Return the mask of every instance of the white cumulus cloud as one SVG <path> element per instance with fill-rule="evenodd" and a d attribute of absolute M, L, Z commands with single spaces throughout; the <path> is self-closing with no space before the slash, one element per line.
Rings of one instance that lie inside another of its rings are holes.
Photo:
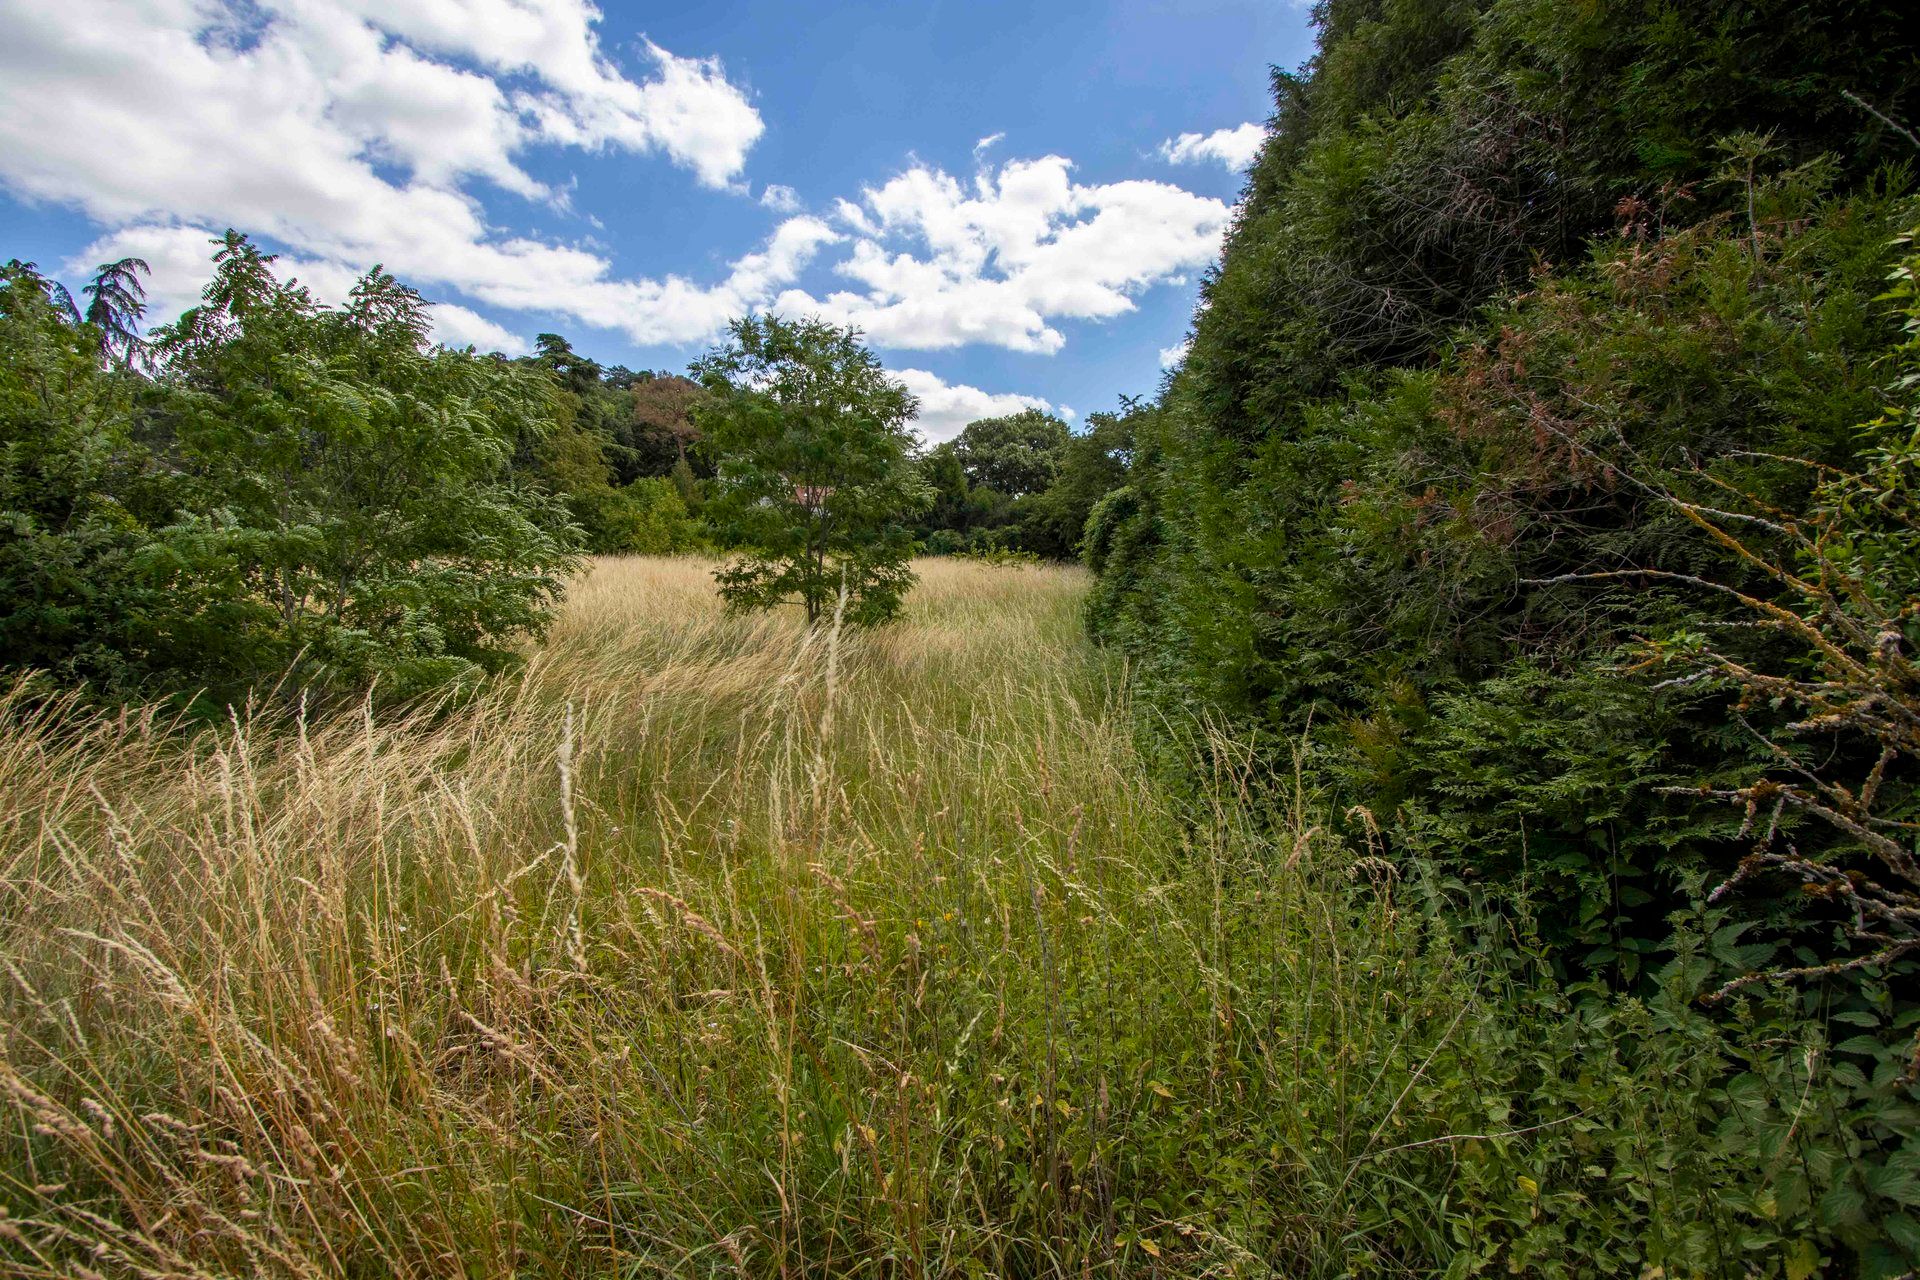
<path fill-rule="evenodd" d="M 703 340 L 725 316 L 765 302 L 768 292 L 792 282 L 815 248 L 838 235 L 814 219 L 793 219 L 717 284 L 612 277 L 606 257 L 586 249 L 500 232 L 464 184 L 479 179 L 535 199 L 552 197 L 516 159 L 533 144 L 660 151 L 711 187 L 729 185 L 764 126 L 754 108 L 711 59 L 686 59 L 647 44 L 653 75 L 641 82 L 624 76 L 602 53 L 593 29 L 599 11 L 577 0 L 184 0 L 9 0 L 6 39 L 0 42 L 0 181 L 20 196 L 73 204 L 126 240 L 153 248 L 157 319 L 191 300 L 208 274 L 205 230 L 232 225 L 286 245 L 304 278 L 352 279 L 376 261 L 431 295 L 449 288 L 492 307 L 552 310 L 650 342 Z"/>
<path fill-rule="evenodd" d="M 1231 212 L 1224 203 L 1161 181 L 1076 182 L 1066 157 L 1011 160 L 962 180 L 923 162 L 810 216 L 789 187 L 766 185 L 759 200 L 783 218 L 770 235 L 708 276 L 621 276 L 604 247 L 517 232 L 498 193 L 564 206 L 571 188 L 550 189 L 524 162 L 534 149 L 563 147 L 659 154 L 710 188 L 742 191 L 745 159 L 765 127 L 755 106 L 713 58 L 684 57 L 643 41 L 627 69 L 601 47 L 599 9 L 582 0 L 8 0 L 0 49 L 0 184 L 16 196 L 76 207 L 103 231 L 70 265 L 77 272 L 127 252 L 152 261 L 156 323 L 192 303 L 209 274 L 207 239 L 232 225 L 283 251 L 282 267 L 333 299 L 376 262 L 434 300 L 446 340 L 517 350 L 521 340 L 483 315 L 528 312 L 618 332 L 640 347 L 708 342 L 732 316 L 769 309 L 859 325 L 878 345 L 923 351 L 975 344 L 1050 354 L 1065 344 L 1062 322 L 1110 319 L 1130 312 L 1143 291 L 1184 279 L 1213 259 Z"/>
<path fill-rule="evenodd" d="M 1054 406 L 1044 398 L 1016 393 L 990 393 L 967 384 L 950 384 L 929 371 L 910 368 L 890 371 L 891 376 L 903 384 L 921 403 L 914 427 L 926 443 L 937 443 L 956 437 L 969 423 L 985 418 L 1005 416 L 1027 409 L 1053 411 Z"/>
<path fill-rule="evenodd" d="M 1161 348 L 1159 352 L 1159 359 L 1162 368 L 1170 370 L 1182 363 L 1185 359 L 1192 340 L 1186 339 L 1172 346 Z"/>
<path fill-rule="evenodd" d="M 1086 186 L 1071 181 L 1071 162 L 1057 155 L 1012 162 L 967 184 L 939 170 L 920 164 L 862 195 L 862 202 L 839 201 L 837 218 L 853 236 L 852 248 L 834 269 L 855 287 L 819 296 L 793 289 L 776 298 L 774 308 L 855 324 L 877 343 L 898 348 L 937 349 L 980 343 L 1021 351 L 1055 353 L 1066 343 L 1058 319 L 1108 319 L 1134 310 L 1138 293 L 1208 263 L 1216 254 L 1231 212 L 1225 204 L 1166 183 L 1136 180 Z"/>
<path fill-rule="evenodd" d="M 1256 157 L 1266 135 L 1263 125 L 1251 122 L 1231 128 L 1224 128 L 1205 135 L 1195 132 L 1183 133 L 1162 143 L 1158 152 L 1164 159 L 1177 164 L 1219 163 L 1234 171 L 1245 170 Z"/>
<path fill-rule="evenodd" d="M 523 355 L 531 350 L 531 345 L 521 336 L 465 307 L 449 303 L 438 303 L 430 308 L 434 327 L 432 336 L 434 341 L 455 348 L 472 346 L 483 352 L 498 351 L 509 356 Z"/>
<path fill-rule="evenodd" d="M 803 207 L 802 201 L 793 187 L 779 184 L 769 184 L 763 191 L 759 201 L 760 205 L 781 213 L 795 213 Z"/>
<path fill-rule="evenodd" d="M 145 260 L 152 274 L 146 281 L 150 323 L 165 323 L 200 301 L 199 292 L 211 274 L 210 260 L 216 235 L 210 228 L 185 226 L 134 226 L 100 238 L 72 255 L 64 265 L 72 276 L 90 275 L 98 265 L 129 256 Z M 442 302 L 430 305 L 434 340 L 452 347 L 474 346 L 482 350 L 521 356 L 532 348 L 522 336 L 462 305 Z M 363 272 L 337 263 L 280 254 L 273 266 L 280 279 L 298 281 L 322 304 L 342 305 Z"/>
<path fill-rule="evenodd" d="M 702 285 L 671 275 L 663 279 L 609 280 L 605 261 L 583 251 L 547 248 L 520 241 L 501 251 L 474 250 L 454 263 L 438 266 L 429 258 L 409 262 L 394 254 L 364 253 L 344 261 L 284 252 L 275 270 L 308 286 L 320 301 L 337 304 L 375 260 L 432 297 L 434 282 L 450 283 L 474 298 L 509 311 L 560 311 L 590 326 L 623 332 L 639 345 L 682 345 L 706 341 L 721 331 L 729 319 L 764 307 L 775 291 L 797 278 L 821 247 L 839 240 L 841 235 L 816 218 L 798 217 L 784 221 L 762 248 L 737 259 L 717 283 Z M 148 285 L 150 324 L 166 323 L 195 302 L 210 275 L 213 232 L 210 227 L 172 224 L 133 224 L 94 241 L 64 264 L 72 275 L 88 274 L 95 264 L 127 256 L 143 257 L 153 270 Z M 514 352 L 526 344 L 467 308 L 436 302 L 444 341 Z M 469 274 L 453 275 L 447 266 L 470 268 Z M 451 318 L 456 311 L 473 319 Z"/>
<path fill-rule="evenodd" d="M 498 76 L 534 76 L 536 85 L 511 93 L 511 103 L 542 139 L 578 146 L 614 145 L 637 151 L 662 150 L 712 188 L 726 186 L 744 167 L 746 154 L 764 131 L 763 119 L 741 91 L 727 80 L 718 59 L 677 56 L 648 41 L 641 42 L 655 75 L 639 82 L 628 77 L 603 54 L 594 25 L 602 15 L 588 0 L 275 0 L 259 0 L 266 11 L 300 19 L 307 27 L 326 27 L 354 21 L 430 53 L 472 60 Z M 239 0 L 210 0 L 221 5 Z"/>

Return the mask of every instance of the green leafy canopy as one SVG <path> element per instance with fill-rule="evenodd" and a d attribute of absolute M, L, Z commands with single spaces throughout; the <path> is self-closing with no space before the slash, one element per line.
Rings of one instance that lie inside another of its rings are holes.
<path fill-rule="evenodd" d="M 743 552 L 716 575 L 724 598 L 735 608 L 761 608 L 797 601 L 811 623 L 843 607 L 842 617 L 855 625 L 877 624 L 897 616 L 913 577 L 908 564 L 914 542 L 907 521 L 930 502 L 932 494 L 912 462 L 914 439 L 908 427 L 918 403 L 861 343 L 857 332 L 810 319 L 791 321 L 772 315 L 739 319 L 729 327 L 730 339 L 694 364 L 693 372 L 709 394 L 694 415 L 720 465 L 706 515 L 726 541 Z"/>

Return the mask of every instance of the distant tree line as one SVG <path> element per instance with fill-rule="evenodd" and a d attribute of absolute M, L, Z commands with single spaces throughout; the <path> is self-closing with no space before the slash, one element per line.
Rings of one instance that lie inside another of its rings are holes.
<path fill-rule="evenodd" d="M 703 500 L 701 481 L 714 473 L 691 413 L 701 394 L 695 382 L 678 375 L 604 366 L 573 351 L 565 337 L 543 332 L 525 363 L 551 373 L 557 390 L 554 430 L 516 458 L 517 469 L 564 498 L 591 552 L 666 554 L 689 550 L 702 539 L 695 519 Z"/>
<path fill-rule="evenodd" d="M 216 246 L 204 298 L 172 324 L 143 333 L 145 264 L 134 258 L 103 265 L 83 292 L 84 308 L 56 281 L 17 259 L 0 267 L 0 662 L 110 697 L 174 695 L 211 706 L 272 689 L 291 696 L 375 688 L 391 698 L 467 685 L 510 662 L 544 627 L 584 552 L 678 553 L 708 542 L 699 515 L 715 470 L 693 412 L 706 393 L 688 377 L 599 366 L 550 333 L 521 359 L 433 345 L 430 310 L 418 294 L 375 267 L 341 307 L 324 306 L 245 237 L 230 231 Z"/>
<path fill-rule="evenodd" d="M 973 425 L 956 444 L 922 457 L 908 426 L 917 405 L 848 328 L 769 317 L 746 318 L 687 376 L 602 366 L 549 332 L 521 359 L 435 346 L 424 300 L 376 266 L 341 307 L 324 306 L 242 234 L 218 240 L 203 300 L 171 324 L 143 333 L 145 264 L 133 258 L 103 265 L 84 291 L 85 307 L 29 262 L 0 266 L 0 663 L 107 697 L 173 696 L 212 710 L 241 697 L 378 691 L 394 699 L 467 686 L 510 663 L 543 630 L 583 554 L 721 552 L 720 592 L 736 608 L 798 603 L 810 622 L 878 623 L 898 614 L 921 538 L 1071 556 L 1094 493 L 1118 481 L 1119 418 L 1080 438 L 1042 415 Z M 946 506 L 923 527 L 937 489 Z"/>
<path fill-rule="evenodd" d="M 971 423 L 954 439 L 924 449 L 918 464 L 934 498 L 914 531 L 928 554 L 1025 553 L 1045 559 L 1077 559 L 1089 515 L 1102 497 L 1124 483 L 1132 444 L 1132 405 L 1119 412 L 1090 414 L 1085 430 L 1075 434 L 1061 419 L 1036 409 Z"/>

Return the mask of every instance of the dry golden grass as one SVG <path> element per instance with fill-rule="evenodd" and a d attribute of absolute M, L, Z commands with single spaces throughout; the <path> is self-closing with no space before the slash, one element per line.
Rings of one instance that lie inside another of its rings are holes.
<path fill-rule="evenodd" d="M 927 562 L 905 622 L 873 635 L 808 634 L 793 617 L 724 617 L 699 561 L 626 559 L 596 563 L 521 680 L 458 712 L 396 720 L 258 714 L 188 736 L 141 715 L 9 703 L 0 754 L 1 1089 L 13 1112 L 0 1146 L 0 1249 L 24 1272 L 79 1266 L 113 1274 L 451 1275 L 890 1267 L 887 1257 L 1005 1253 L 973 1177 L 936 1189 L 940 1063 L 908 1067 L 939 998 L 933 975 L 1094 911 L 1108 850 L 1176 839 L 1107 707 L 1111 690 L 1078 636 L 1079 571 Z M 972 978 L 1001 1008 L 958 1039 L 1004 1040 L 1008 981 L 987 963 Z"/>
<path fill-rule="evenodd" d="M 149 715 L 0 701 L 0 1276 L 1426 1276 L 1473 1251 L 1479 1267 L 1551 1265 L 1593 1205 L 1646 1204 L 1695 1224 L 1727 1218 L 1716 1192 L 1747 1156 L 1697 1104 L 1733 1068 L 1794 1052 L 1726 1043 L 1698 1017 L 1644 1038 L 1633 1006 L 1605 1033 L 1503 947 L 1459 946 L 1461 904 L 1319 836 L 1304 787 L 1287 811 L 1250 824 L 1223 800 L 1177 806 L 1136 759 L 1114 675 L 1081 639 L 1079 571 L 927 562 L 905 621 L 874 634 L 807 633 L 794 617 L 725 617 L 697 561 L 611 560 L 596 564 L 522 677 L 459 709 L 402 718 L 265 712 L 190 732 Z M 1215 796 L 1246 803 L 1246 748 L 1214 740 Z M 1526 1122 L 1509 1107 L 1544 1090 L 1560 1099 Z"/>

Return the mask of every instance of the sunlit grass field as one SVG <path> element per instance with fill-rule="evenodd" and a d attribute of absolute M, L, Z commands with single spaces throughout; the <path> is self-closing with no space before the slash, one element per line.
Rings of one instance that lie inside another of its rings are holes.
<path fill-rule="evenodd" d="M 1280 838 L 1248 836 L 1229 763 L 1210 806 L 1178 806 L 1135 759 L 1117 672 L 1081 639 L 1079 570 L 925 561 L 905 621 L 874 633 L 806 632 L 795 617 L 725 617 L 702 561 L 621 559 L 595 563 L 526 672 L 472 705 L 409 717 L 277 707 L 190 734 L 157 715 L 10 702 L 0 739 L 0 1273 L 133 1276 L 1296 1275 L 1418 1269 L 1368 1242 L 1382 1223 L 1442 1254 L 1444 1207 L 1392 1171 L 1452 1153 L 1419 1143 L 1437 1069 L 1501 1016 L 1487 989 L 1377 883 L 1294 812 L 1267 816 Z"/>

